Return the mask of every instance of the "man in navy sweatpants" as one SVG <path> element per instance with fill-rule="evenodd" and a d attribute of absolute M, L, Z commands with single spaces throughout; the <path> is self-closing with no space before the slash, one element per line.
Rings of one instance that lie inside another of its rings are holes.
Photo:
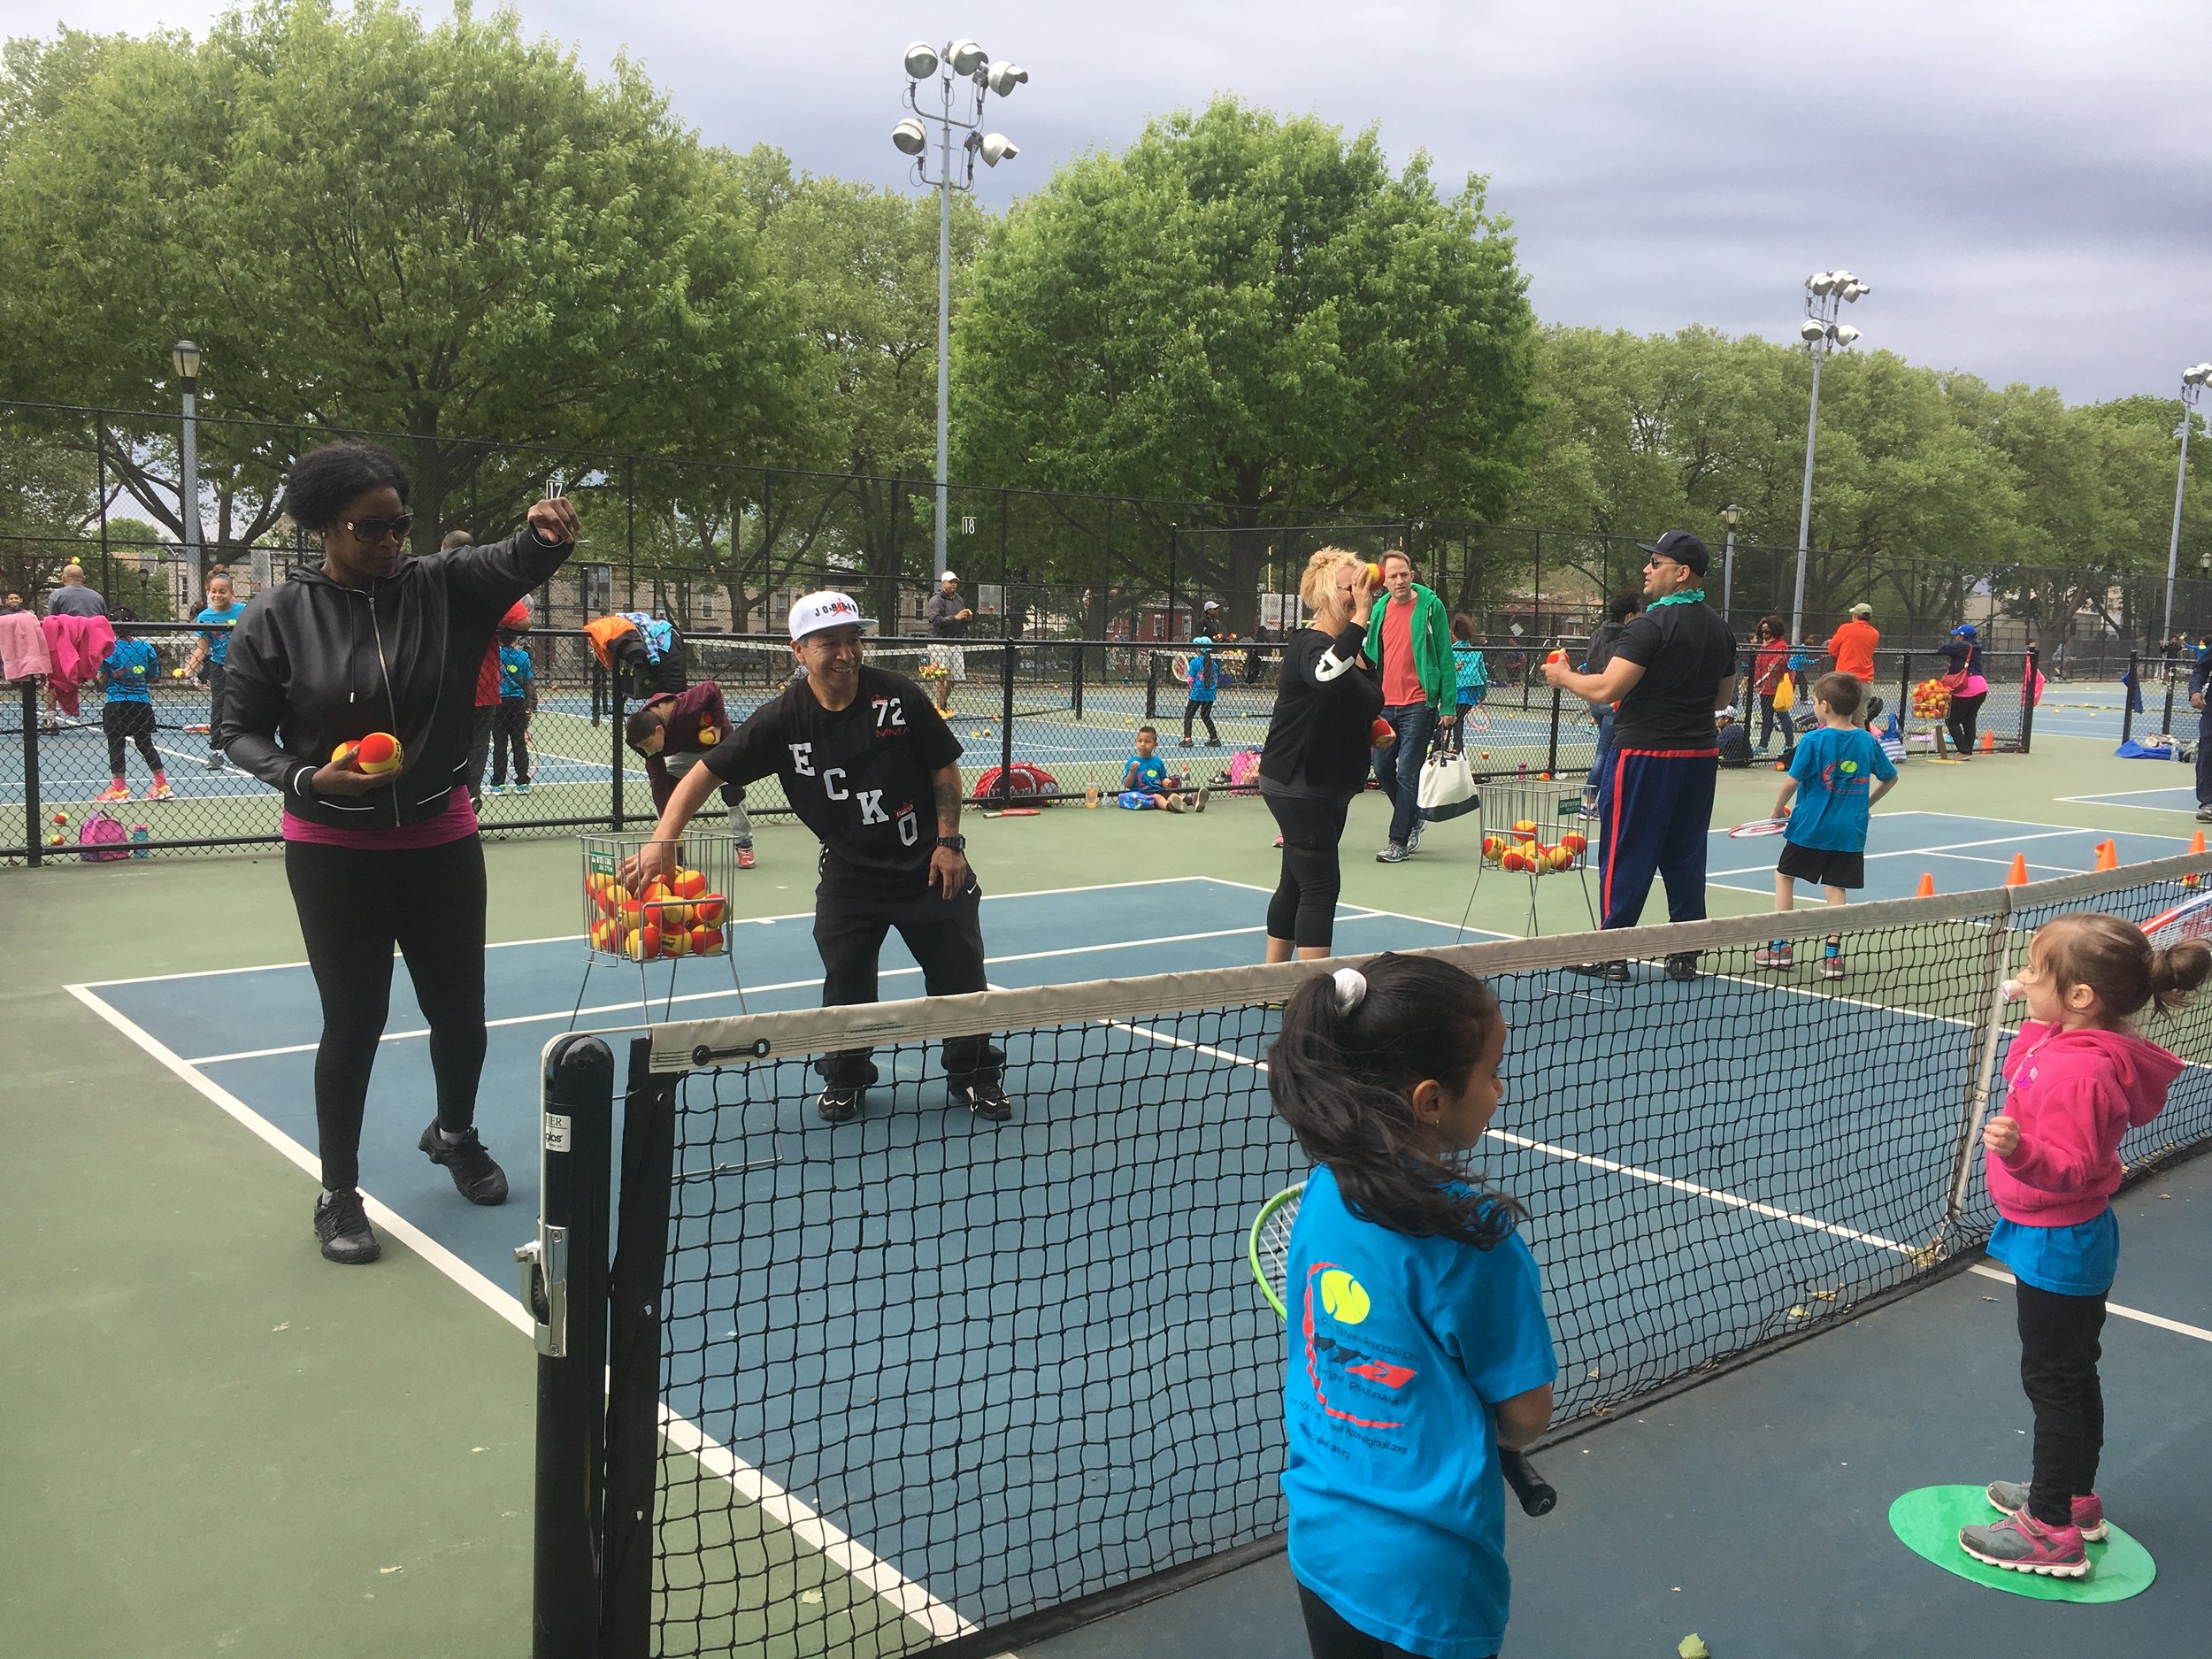
<path fill-rule="evenodd" d="M 1606 668 L 1593 675 L 1547 664 L 1548 681 L 1592 703 L 1615 703 L 1614 752 L 1598 783 L 1602 926 L 1609 930 L 1636 926 L 1655 872 L 1663 878 L 1672 922 L 1705 918 L 1706 849 L 1718 764 L 1713 714 L 1733 702 L 1736 655 L 1733 639 L 1722 618 L 1703 602 L 1709 551 L 1694 533 L 1676 529 L 1640 548 L 1648 555 L 1643 572 L 1647 610 L 1623 627 Z M 1696 977 L 1695 953 L 1678 953 L 1666 958 L 1669 976 L 1686 980 Z M 1626 963 L 1614 960 L 1588 970 L 1613 980 L 1627 979 Z"/>

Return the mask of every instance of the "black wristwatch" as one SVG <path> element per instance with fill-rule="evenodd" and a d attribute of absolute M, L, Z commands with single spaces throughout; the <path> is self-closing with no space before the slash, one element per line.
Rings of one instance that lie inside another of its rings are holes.
<path fill-rule="evenodd" d="M 937 839 L 936 846 L 964 856 L 966 842 L 964 835 L 941 836 Z"/>

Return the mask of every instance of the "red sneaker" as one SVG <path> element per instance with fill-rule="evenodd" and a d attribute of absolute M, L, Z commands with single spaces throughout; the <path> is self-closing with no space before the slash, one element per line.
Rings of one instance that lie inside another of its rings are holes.
<path fill-rule="evenodd" d="M 94 797 L 95 802 L 104 803 L 130 800 L 130 793 L 127 785 L 119 780 Z"/>
<path fill-rule="evenodd" d="M 2071 1522 L 2086 1541 L 2101 1541 L 2109 1534 L 2101 1500 L 2093 1494 L 2071 1499 Z M 2026 1510 L 2029 1491 L 2028 1484 L 1997 1480 L 1987 1486 L 1985 1495 L 1993 1507 L 2008 1515 L 2016 1515 Z"/>
<path fill-rule="evenodd" d="M 739 869 L 750 869 L 756 866 L 756 858 L 754 849 L 749 846 L 742 846 L 737 849 L 737 862 Z"/>
<path fill-rule="evenodd" d="M 2091 1570 L 2081 1530 L 2078 1526 L 2047 1527 L 2024 1509 L 1990 1525 L 1963 1526 L 1958 1535 L 1960 1546 L 1970 1556 L 1995 1567 L 2067 1579 L 2085 1578 Z"/>

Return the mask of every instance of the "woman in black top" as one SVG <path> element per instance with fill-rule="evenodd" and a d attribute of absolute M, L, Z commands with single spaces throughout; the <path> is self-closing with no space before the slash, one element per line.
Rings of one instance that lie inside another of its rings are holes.
<path fill-rule="evenodd" d="M 1316 614 L 1308 626 L 1293 631 L 1283 646 L 1279 692 L 1259 768 L 1260 791 L 1282 831 L 1282 864 L 1279 885 L 1268 905 L 1266 962 L 1328 956 L 1340 881 L 1338 849 L 1350 800 L 1363 788 L 1373 750 L 1372 725 L 1384 705 L 1379 676 L 1363 657 L 1372 598 L 1363 559 L 1343 549 L 1330 548 L 1314 553 L 1301 580 L 1301 600 Z"/>

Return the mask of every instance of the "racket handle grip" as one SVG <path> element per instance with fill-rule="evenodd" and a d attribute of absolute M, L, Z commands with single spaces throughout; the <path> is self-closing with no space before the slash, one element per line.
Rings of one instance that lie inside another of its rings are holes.
<path fill-rule="evenodd" d="M 1525 1455 L 1519 1451 L 1501 1448 L 1499 1455 L 1502 1471 L 1507 1482 L 1512 1486 L 1525 1512 L 1531 1517 L 1540 1517 L 1548 1513 L 1556 1506 L 1556 1491 L 1539 1475 Z"/>

